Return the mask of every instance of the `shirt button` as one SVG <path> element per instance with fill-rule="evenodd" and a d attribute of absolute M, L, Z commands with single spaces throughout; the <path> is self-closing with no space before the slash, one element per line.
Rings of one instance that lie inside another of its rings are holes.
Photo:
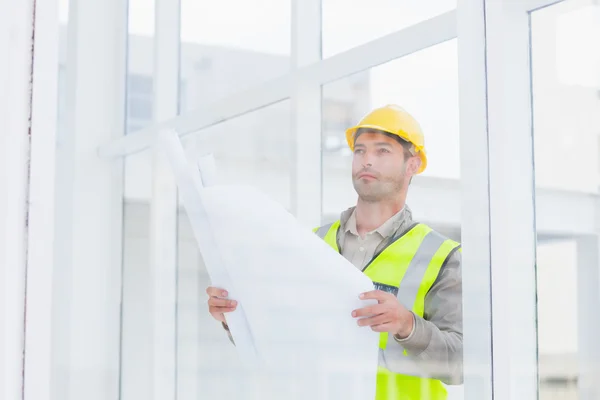
<path fill-rule="evenodd" d="M 365 251 L 364 247 L 360 247 L 359 250 L 360 252 L 364 252 Z"/>

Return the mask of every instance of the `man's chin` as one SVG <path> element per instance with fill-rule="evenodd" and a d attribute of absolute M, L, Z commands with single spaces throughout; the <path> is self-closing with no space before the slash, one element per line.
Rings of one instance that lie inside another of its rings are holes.
<path fill-rule="evenodd" d="M 365 203 L 378 203 L 383 200 L 382 199 L 380 196 L 366 195 L 362 194 L 364 195 L 359 194 L 358 196 L 360 201 L 364 202 Z"/>
<path fill-rule="evenodd" d="M 359 198 L 364 201 L 371 202 L 379 201 L 382 197 L 381 193 L 377 191 L 371 190 L 367 190 L 363 187 L 355 187 L 355 189 L 357 193 Z"/>
<path fill-rule="evenodd" d="M 354 187 L 357 192 L 363 191 L 367 192 L 371 192 L 377 187 L 380 182 L 376 181 L 377 180 L 365 179 L 359 179 L 355 181 L 354 180 L 353 185 Z"/>

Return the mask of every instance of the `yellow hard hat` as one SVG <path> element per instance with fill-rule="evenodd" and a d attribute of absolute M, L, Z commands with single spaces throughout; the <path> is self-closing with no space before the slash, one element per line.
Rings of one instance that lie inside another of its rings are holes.
<path fill-rule="evenodd" d="M 415 150 L 421 161 L 421 165 L 418 174 L 424 171 L 427 165 L 427 160 L 424 143 L 424 136 L 421 128 L 417 121 L 407 112 L 402 108 L 396 105 L 386 105 L 386 106 L 375 109 L 361 119 L 358 125 L 348 129 L 346 132 L 346 139 L 351 150 L 354 151 L 354 143 L 356 131 L 361 128 L 367 128 L 381 130 L 398 136 L 414 145 Z"/>

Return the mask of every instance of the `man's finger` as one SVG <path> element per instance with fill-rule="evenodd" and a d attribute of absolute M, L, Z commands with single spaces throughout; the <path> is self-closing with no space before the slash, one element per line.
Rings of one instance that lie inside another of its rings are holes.
<path fill-rule="evenodd" d="M 390 323 L 382 323 L 384 324 L 380 324 L 372 326 L 371 325 L 371 329 L 375 332 L 392 332 L 393 328 L 392 324 Z"/>
<path fill-rule="evenodd" d="M 225 317 L 224 313 L 218 312 L 211 312 L 212 317 L 218 321 L 224 323 L 226 323 Z"/>
<path fill-rule="evenodd" d="M 395 300 L 395 296 L 391 294 L 381 290 L 374 290 L 367 292 L 363 293 L 358 297 L 363 300 L 368 299 L 375 299 L 379 301 L 380 302 L 394 298 Z"/>
<path fill-rule="evenodd" d="M 355 310 L 352 312 L 352 316 L 355 317 L 370 317 L 376 315 L 382 314 L 386 309 L 385 307 L 380 304 L 370 306 Z"/>
<path fill-rule="evenodd" d="M 371 317 L 359 319 L 357 322 L 359 326 L 376 326 L 381 324 L 385 324 L 391 322 L 391 316 L 387 314 L 382 314 Z"/>
<path fill-rule="evenodd" d="M 209 307 L 209 312 L 212 314 L 220 314 L 232 312 L 236 310 L 236 307 Z"/>
<path fill-rule="evenodd" d="M 237 306 L 237 301 L 233 300 L 217 298 L 218 297 L 213 297 L 209 298 L 208 303 L 210 306 L 223 307 L 233 307 Z"/>
<path fill-rule="evenodd" d="M 206 293 L 210 296 L 217 297 L 226 297 L 228 296 L 228 292 L 226 290 L 219 288 L 213 287 L 209 287 L 206 289 Z"/>

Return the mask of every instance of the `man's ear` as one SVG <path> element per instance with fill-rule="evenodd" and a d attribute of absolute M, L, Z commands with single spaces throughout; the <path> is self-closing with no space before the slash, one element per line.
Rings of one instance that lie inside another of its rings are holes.
<path fill-rule="evenodd" d="M 407 163 L 407 171 L 411 176 L 416 175 L 421 165 L 421 162 L 420 158 L 415 156 L 410 158 Z"/>

